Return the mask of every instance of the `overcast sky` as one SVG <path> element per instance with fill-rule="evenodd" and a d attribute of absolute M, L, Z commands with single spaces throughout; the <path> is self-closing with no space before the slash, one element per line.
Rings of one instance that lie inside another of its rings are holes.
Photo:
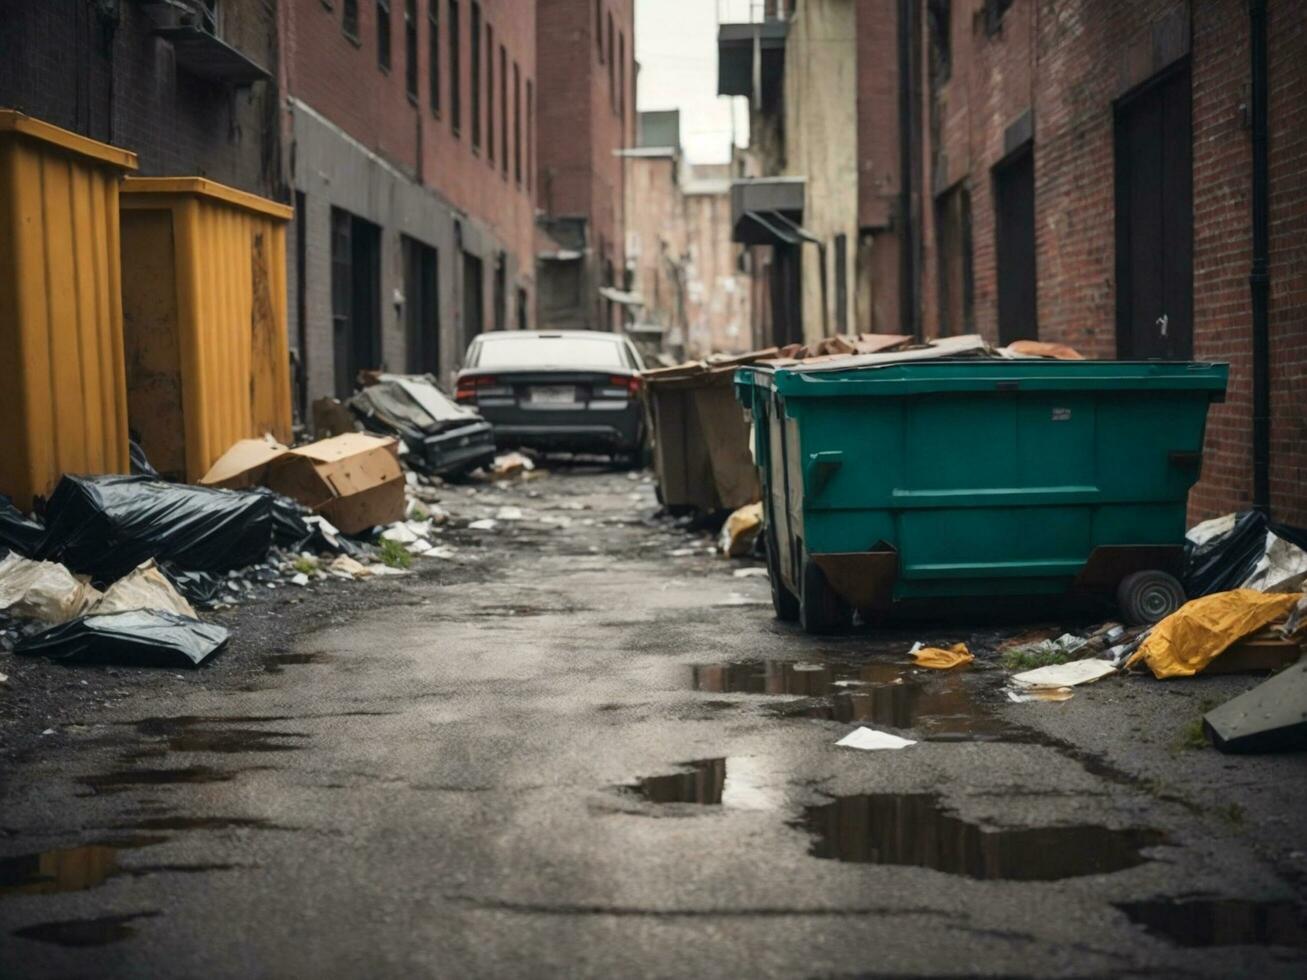
<path fill-rule="evenodd" d="M 717 97 L 717 60 L 716 43 L 718 0 L 636 0 L 636 56 L 640 66 L 637 103 L 640 111 L 677 108 L 681 113 L 681 139 L 688 160 L 699 163 L 729 162 L 730 152 L 732 103 L 736 104 L 737 142 L 747 142 L 747 105 L 744 100 Z M 734 2 L 747 9 L 747 0 L 721 0 L 724 13 Z"/>

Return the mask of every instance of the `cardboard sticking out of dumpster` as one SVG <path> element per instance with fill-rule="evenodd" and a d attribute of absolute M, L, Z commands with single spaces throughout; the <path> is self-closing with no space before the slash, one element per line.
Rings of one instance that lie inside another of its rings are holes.
<path fill-rule="evenodd" d="M 219 459 L 200 482 L 205 485 L 234 488 L 262 485 L 300 502 L 325 517 L 341 531 L 350 534 L 404 519 L 405 480 L 399 464 L 396 440 L 354 433 L 345 434 L 293 449 L 259 440 L 241 440 Z"/>

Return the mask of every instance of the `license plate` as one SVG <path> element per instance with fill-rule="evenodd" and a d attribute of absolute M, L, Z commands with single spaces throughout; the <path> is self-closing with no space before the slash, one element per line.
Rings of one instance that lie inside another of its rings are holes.
<path fill-rule="evenodd" d="M 576 403 L 576 390 L 574 386 L 541 386 L 532 388 L 530 392 L 530 401 L 534 404 L 547 404 L 551 405 Z"/>

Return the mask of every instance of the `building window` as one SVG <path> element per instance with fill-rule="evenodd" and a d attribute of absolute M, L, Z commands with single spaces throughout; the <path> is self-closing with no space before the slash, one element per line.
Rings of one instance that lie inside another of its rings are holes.
<path fill-rule="evenodd" d="M 507 180 L 509 167 L 508 134 L 508 78 L 506 48 L 501 44 L 499 51 L 500 57 L 499 68 L 500 85 L 501 157 L 503 179 Z"/>
<path fill-rule="evenodd" d="M 528 196 L 531 196 L 534 183 L 533 152 L 534 106 L 534 90 L 532 81 L 527 79 L 526 86 L 526 182 Z"/>
<path fill-rule="evenodd" d="M 358 5 L 357 0 L 344 0 L 342 7 L 342 28 L 345 34 L 353 39 L 358 40 Z"/>
<path fill-rule="evenodd" d="M 486 137 L 487 159 L 493 170 L 495 155 L 494 88 L 494 31 L 488 22 L 485 29 L 486 33 Z"/>
<path fill-rule="evenodd" d="M 513 70 L 514 104 L 513 138 L 514 146 L 514 166 L 516 182 L 520 185 L 522 180 L 521 109 L 521 91 L 520 72 L 518 64 L 514 62 Z"/>
<path fill-rule="evenodd" d="M 471 5 L 470 25 L 470 105 L 472 143 L 473 149 L 479 149 L 481 145 L 481 13 L 480 4 L 474 0 Z"/>
<path fill-rule="evenodd" d="M 461 86 L 460 45 L 459 0 L 448 0 L 448 14 L 447 23 L 449 54 L 449 106 L 451 129 L 457 137 L 461 131 Z"/>
<path fill-rule="evenodd" d="M 604 63 L 603 24 L 603 13 L 602 0 L 595 0 L 595 32 L 597 52 L 598 59 L 600 63 Z"/>
<path fill-rule="evenodd" d="M 972 263 L 971 207 L 969 192 L 964 184 L 960 183 L 936 199 L 935 212 L 938 272 L 939 336 L 946 336 L 971 333 L 974 329 L 974 285 Z"/>
<path fill-rule="evenodd" d="M 377 0 L 376 7 L 377 29 L 377 54 L 379 67 L 385 71 L 389 71 L 391 64 L 391 37 L 390 0 Z"/>
<path fill-rule="evenodd" d="M 334 207 L 331 212 L 331 246 L 334 379 L 336 395 L 347 398 L 352 393 L 359 370 L 378 368 L 381 364 L 380 309 L 380 227 Z"/>
<path fill-rule="evenodd" d="M 625 47 L 624 34 L 619 33 L 618 42 L 618 61 L 617 65 L 618 75 L 617 96 L 619 117 L 623 125 L 623 135 L 625 131 Z"/>
<path fill-rule="evenodd" d="M 929 43 L 930 76 L 932 84 L 937 87 L 947 83 L 951 76 L 951 0 L 929 0 L 927 8 Z"/>
<path fill-rule="evenodd" d="M 614 22 L 610 12 L 607 17 L 608 78 L 610 89 L 610 106 L 615 112 L 616 103 L 615 80 L 615 70 L 613 54 L 614 50 Z"/>
<path fill-rule="evenodd" d="M 410 100 L 416 103 L 418 96 L 418 80 L 419 76 L 418 47 L 417 0 L 405 0 L 405 46 L 406 68 L 406 90 Z"/>
<path fill-rule="evenodd" d="M 1005 12 L 1012 4 L 1013 0 L 985 0 L 985 19 L 986 31 L 989 36 L 993 36 L 1001 30 L 1002 20 Z"/>
<path fill-rule="evenodd" d="M 429 84 L 429 96 L 432 114 L 438 116 L 440 112 L 440 44 L 439 17 L 439 0 L 429 0 L 428 12 Z"/>

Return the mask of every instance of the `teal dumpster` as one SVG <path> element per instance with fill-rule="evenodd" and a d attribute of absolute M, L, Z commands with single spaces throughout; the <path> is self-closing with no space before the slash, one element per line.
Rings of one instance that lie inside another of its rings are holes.
<path fill-rule="evenodd" d="M 773 598 L 780 619 L 799 619 L 809 632 L 825 632 L 847 623 L 853 610 L 879 614 L 901 601 L 1097 593 L 1115 597 L 1127 619 L 1139 623 L 1160 620 L 1185 600 L 1180 583 L 1188 492 L 1199 476 L 1208 404 L 1223 399 L 1229 370 L 1224 364 L 981 359 L 974 358 L 856 366 L 746 366 L 735 373 L 735 392 L 754 420 L 755 459 L 760 470 Z"/>

